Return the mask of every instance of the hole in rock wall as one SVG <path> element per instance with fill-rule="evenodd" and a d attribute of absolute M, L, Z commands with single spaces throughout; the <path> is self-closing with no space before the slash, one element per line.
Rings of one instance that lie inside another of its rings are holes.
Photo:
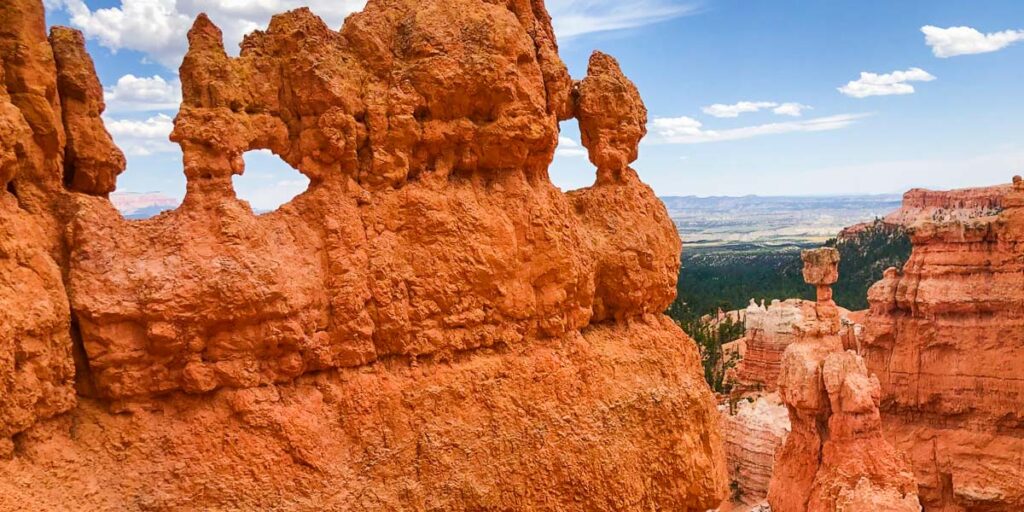
<path fill-rule="evenodd" d="M 232 177 L 237 197 L 248 202 L 255 213 L 260 214 L 274 211 L 308 189 L 310 182 L 308 178 L 268 150 L 250 151 L 244 155 L 245 170 L 243 175 Z"/>
<path fill-rule="evenodd" d="M 110 196 L 110 200 L 125 218 L 132 220 L 148 219 L 164 211 L 176 209 L 185 195 L 186 181 L 182 168 L 182 155 L 178 145 L 170 141 L 168 137 L 173 127 L 172 112 L 152 115 L 148 112 L 119 112 L 112 103 L 110 107 L 116 117 L 104 119 L 104 123 L 118 147 L 124 152 L 127 162 L 126 169 L 117 178 L 116 189 Z"/>
<path fill-rule="evenodd" d="M 589 160 L 586 148 L 582 146 L 578 126 L 574 119 L 560 123 L 561 131 L 558 144 L 553 161 L 549 169 L 549 175 L 554 185 L 565 191 L 575 190 L 593 185 L 596 175 L 596 170 Z"/>

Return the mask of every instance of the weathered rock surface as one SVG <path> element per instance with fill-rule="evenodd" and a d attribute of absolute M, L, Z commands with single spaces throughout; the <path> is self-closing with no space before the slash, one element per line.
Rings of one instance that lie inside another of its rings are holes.
<path fill-rule="evenodd" d="M 782 356 L 788 346 L 798 340 L 801 335 L 801 327 L 807 318 L 816 318 L 816 302 L 799 299 L 788 299 L 784 301 L 774 300 L 766 307 L 763 303 L 759 305 L 752 300 L 744 315 L 745 335 L 741 340 L 745 350 L 742 358 L 737 364 L 735 371 L 738 386 L 744 390 L 759 390 L 776 391 L 778 384 Z M 850 318 L 853 314 L 843 308 L 837 307 L 840 318 L 844 325 L 852 325 Z M 845 341 L 844 346 L 850 347 Z"/>
<path fill-rule="evenodd" d="M 920 511 L 915 482 L 907 461 L 883 437 L 878 405 L 880 390 L 878 379 L 869 375 L 862 358 L 852 351 L 844 352 L 839 312 L 831 298 L 831 286 L 838 278 L 838 252 L 833 249 L 819 249 L 803 253 L 805 280 L 816 287 L 818 299 L 813 316 L 808 317 L 798 326 L 799 340 L 788 346 L 783 356 L 778 391 L 789 412 L 791 431 L 777 457 L 767 497 L 773 512 L 811 512 L 869 510 L 890 511 Z"/>
<path fill-rule="evenodd" d="M 716 487 L 713 429 L 696 432 L 680 427 L 717 421 L 688 371 L 678 370 L 695 364 L 679 346 L 681 333 L 666 320 L 653 318 L 632 324 L 600 326 L 549 343 L 520 345 L 512 349 L 478 351 L 449 362 L 390 361 L 355 369 L 306 375 L 287 385 L 223 391 L 201 396 L 180 395 L 129 415 L 110 415 L 102 404 L 86 398 L 73 413 L 45 423 L 21 436 L 17 458 L 0 464 L 0 510 L 94 509 L 204 509 L 392 510 L 417 509 L 704 510 L 713 500 L 702 499 Z"/>
<path fill-rule="evenodd" d="M 990 186 L 942 191 L 922 189 L 912 189 L 904 194 L 901 208 L 885 216 L 882 221 L 888 224 L 909 228 L 921 222 L 949 222 L 955 220 L 966 220 L 994 215 L 1003 208 L 1003 198 L 1013 190 L 1011 185 Z M 844 228 L 839 235 L 840 239 L 851 238 L 871 225 L 872 221 Z"/>
<path fill-rule="evenodd" d="M 791 299 L 784 301 L 773 300 L 767 307 L 750 302 L 745 314 L 745 334 L 743 340 L 746 349 L 742 359 L 737 364 L 735 372 L 740 385 L 745 388 L 773 391 L 777 388 L 781 358 L 786 348 L 797 339 L 797 326 L 801 323 L 808 312 L 813 313 L 813 302 L 796 299 Z"/>
<path fill-rule="evenodd" d="M 1003 208 L 1005 196 L 1013 191 L 1011 185 L 996 185 L 998 186 L 961 189 L 946 191 L 936 191 L 924 189 L 912 189 L 904 194 L 902 208 L 885 217 L 886 222 L 901 224 L 908 227 L 919 221 L 961 219 L 990 215 Z"/>
<path fill-rule="evenodd" d="M 790 430 L 790 423 L 787 410 L 776 392 L 764 395 L 740 399 L 733 404 L 719 406 L 722 419 L 722 431 L 730 480 L 731 506 L 728 510 L 747 510 L 765 500 L 773 470 L 775 454 L 784 442 Z"/>
<path fill-rule="evenodd" d="M 92 60 L 85 48 L 84 38 L 79 31 L 63 27 L 54 27 L 51 31 L 49 40 L 53 49 L 57 71 L 57 85 L 61 103 L 63 124 L 66 136 L 65 163 L 65 182 L 70 190 L 104 196 L 115 190 L 116 178 L 124 169 L 126 164 L 123 153 L 117 148 L 103 123 L 101 116 L 105 108 L 102 87 L 95 72 Z"/>
<path fill-rule="evenodd" d="M 636 88 L 622 73 L 617 62 L 606 54 L 595 52 L 590 59 L 587 77 L 580 82 L 576 91 L 577 103 L 576 115 L 579 121 L 582 145 L 588 149 L 589 159 L 598 169 L 598 183 L 615 182 L 630 163 L 637 159 L 639 142 L 647 133 L 647 112 Z"/>
<path fill-rule="evenodd" d="M 181 73 L 184 100 L 172 138 L 182 146 L 188 193 L 181 207 L 143 222 L 123 220 L 106 197 L 124 163 L 98 120 L 103 108 L 99 85 L 77 33 L 57 28 L 46 40 L 41 1 L 13 0 L 0 5 L 0 46 L 13 110 L 0 101 L 1 131 L 24 134 L 0 146 L 0 176 L 15 176 L 2 219 L 28 219 L 4 237 L 0 281 L 31 268 L 41 281 L 0 300 L 12 337 L 1 339 L 0 378 L 30 390 L 0 414 L 5 461 L 0 461 L 0 509 L 431 509 L 706 510 L 725 496 L 726 472 L 713 401 L 701 375 L 696 347 L 662 313 L 674 295 L 681 243 L 663 206 L 630 167 L 645 129 L 646 111 L 636 89 L 611 57 L 595 53 L 586 79 L 574 85 L 560 59 L 542 1 L 376 0 L 334 32 L 305 8 L 275 16 L 267 30 L 247 36 L 238 59 L 226 56 L 218 30 L 204 15 L 195 21 Z M 231 176 L 244 172 L 243 152 L 269 148 L 312 180 L 309 190 L 277 211 L 259 217 L 233 193 Z M 599 176 L 593 187 L 564 195 L 546 177 L 562 120 L 578 117 Z M 76 402 L 71 392 L 72 340 L 79 340 Z M 8 319 L 30 297 L 36 314 Z M 27 138 L 16 113 L 34 133 Z"/>
<path fill-rule="evenodd" d="M 929 510 L 958 511 L 1016 510 L 1024 507 L 1024 472 L 1020 471 L 1024 447 L 1024 414 L 1021 406 L 1024 395 L 1024 299 L 1024 183 L 1017 178 L 1011 188 L 986 215 L 927 218 L 912 228 L 913 253 L 901 273 L 892 268 L 869 292 L 871 307 L 867 320 L 864 347 L 868 368 L 880 378 L 883 422 L 890 439 L 911 455 L 923 502 Z"/>
<path fill-rule="evenodd" d="M 10 438 L 40 420 L 70 410 L 75 404 L 69 304 L 60 269 L 52 254 L 57 251 L 53 217 L 48 214 L 40 190 L 60 186 L 60 177 L 30 184 L 47 169 L 60 170 L 60 155 L 47 156 L 46 151 L 60 151 L 61 126 L 49 124 L 53 117 L 53 64 L 42 22 L 42 6 L 22 6 L 16 3 L 0 8 L 0 131 L 0 310 L 0 458 L 10 456 L 14 447 Z"/>
<path fill-rule="evenodd" d="M 438 3 L 381 2 L 352 17 L 339 34 L 305 9 L 274 17 L 267 32 L 248 36 L 237 59 L 226 57 L 217 28 L 202 16 L 190 33 L 191 47 L 181 71 L 185 99 L 173 136 L 183 147 L 189 190 L 181 209 L 141 223 L 125 222 L 105 202 L 83 199 L 75 222 L 71 255 L 72 300 L 99 393 L 113 399 L 133 398 L 177 390 L 204 392 L 221 386 L 246 387 L 289 380 L 307 371 L 358 366 L 386 357 L 437 355 L 566 334 L 594 323 L 663 311 L 672 298 L 680 244 L 662 205 L 626 164 L 635 157 L 639 136 L 616 140 L 607 128 L 590 142 L 604 154 L 618 151 L 627 156 L 604 164 L 611 174 L 593 187 L 566 196 L 550 184 L 545 173 L 557 140 L 559 111 L 550 101 L 551 82 L 536 61 L 537 45 L 522 28 L 517 10 L 471 0 Z M 269 147 L 312 179 L 311 189 L 278 212 L 257 218 L 234 194 L 229 176 L 242 172 L 242 152 Z M 576 97 L 580 105 L 627 103 L 632 109 L 587 112 L 583 125 L 643 127 L 646 117 L 639 95 L 610 58 L 597 53 Z"/>

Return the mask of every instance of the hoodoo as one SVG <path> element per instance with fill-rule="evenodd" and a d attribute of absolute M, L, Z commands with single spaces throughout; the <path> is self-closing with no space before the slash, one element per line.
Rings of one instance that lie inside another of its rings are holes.
<path fill-rule="evenodd" d="M 803 251 L 805 281 L 817 288 L 817 302 L 795 329 L 798 340 L 788 346 L 783 354 L 779 382 L 779 393 L 789 412 L 791 431 L 777 456 L 767 497 L 773 512 L 819 512 L 868 510 L 890 512 L 916 512 L 920 510 L 914 479 L 908 463 L 883 437 L 878 405 L 880 392 L 878 379 L 868 374 L 863 359 L 853 351 L 844 351 L 839 311 L 832 299 L 831 287 L 838 279 L 839 254 L 834 248 Z"/>
<path fill-rule="evenodd" d="M 218 28 L 203 15 L 195 21 L 180 74 L 184 97 L 172 137 L 182 148 L 188 192 L 180 208 L 145 221 L 124 220 L 107 199 L 125 160 L 102 126 L 103 97 L 80 33 L 57 27 L 46 37 L 42 0 L 5 0 L 0 6 L 0 401 L 0 510 L 50 509 L 617 510 L 707 510 L 725 497 L 725 466 L 712 395 L 702 380 L 696 346 L 662 313 L 674 297 L 681 242 L 661 203 L 630 167 L 646 129 L 646 111 L 637 91 L 610 56 L 595 52 L 586 79 L 574 83 L 558 55 L 550 19 L 541 0 L 373 0 L 335 32 L 306 8 L 284 13 L 244 39 L 239 58 L 227 55 Z M 234 194 L 231 177 L 244 172 L 244 152 L 267 148 L 311 179 L 309 190 L 275 212 L 259 216 Z M 594 186 L 565 195 L 547 177 L 562 121 L 576 117 L 597 173 Z"/>

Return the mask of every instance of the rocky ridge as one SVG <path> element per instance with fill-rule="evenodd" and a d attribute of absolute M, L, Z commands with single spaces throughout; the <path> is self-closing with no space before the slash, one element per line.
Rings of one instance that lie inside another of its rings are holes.
<path fill-rule="evenodd" d="M 880 378 L 882 415 L 888 438 L 911 455 L 923 504 L 930 510 L 1013 510 L 1024 507 L 1024 480 L 1020 468 L 1020 454 L 1024 453 L 1024 420 L 1020 406 L 1024 391 L 1021 362 L 1024 344 L 1024 182 L 1017 176 L 1010 186 L 997 189 L 1006 192 L 986 215 L 925 218 L 912 228 L 913 253 L 901 272 L 890 268 L 883 279 L 869 290 L 870 311 L 866 320 L 864 351 L 868 368 Z"/>
<path fill-rule="evenodd" d="M 922 189 L 911 189 L 904 194 L 900 208 L 881 219 L 884 223 L 910 228 L 919 223 L 940 221 L 947 222 L 955 219 L 966 220 L 996 215 L 1003 207 L 1004 198 L 1013 190 L 1011 185 L 998 185 L 989 187 L 981 187 L 941 191 Z M 849 238 L 870 226 L 869 222 L 846 227 L 839 234 L 840 239 Z"/>
<path fill-rule="evenodd" d="M 788 299 L 783 301 L 773 300 L 767 307 L 763 302 L 757 305 L 753 299 L 744 312 L 745 335 L 738 342 L 743 343 L 744 353 L 742 358 L 735 367 L 735 384 L 740 390 L 767 391 L 771 392 L 777 390 L 782 356 L 789 345 L 799 340 L 801 333 L 801 326 L 807 318 L 813 318 L 816 314 L 816 302 L 799 299 Z M 857 328 L 851 318 L 856 315 L 845 309 L 837 306 L 840 321 L 843 326 L 844 347 L 856 348 L 854 332 Z"/>
<path fill-rule="evenodd" d="M 0 508 L 235 509 L 270 508 L 418 509 L 547 508 L 586 510 L 648 509 L 706 510 L 725 496 L 725 468 L 712 398 L 701 378 L 696 347 L 661 313 L 674 297 L 681 244 L 664 207 L 630 167 L 646 125 L 646 111 L 635 87 L 610 56 L 595 52 L 586 78 L 574 83 L 560 60 L 547 12 L 541 1 L 383 0 L 371 3 L 336 32 L 305 8 L 275 16 L 267 30 L 247 35 L 238 58 L 226 55 L 218 29 L 204 15 L 195 21 L 180 74 L 184 100 L 171 138 L 182 146 L 188 194 L 179 208 L 145 221 L 125 221 L 107 198 L 125 161 L 102 127 L 103 95 L 79 33 L 56 27 L 47 39 L 41 1 L 13 0 L 0 5 L 0 47 L 5 91 L 0 97 L 0 173 L 5 185 L 0 204 L 0 281 L 3 288 L 0 354 Z M 231 176 L 244 172 L 243 152 L 269 149 L 311 179 L 310 189 L 274 213 L 258 216 L 233 193 Z M 595 186 L 563 195 L 546 177 L 562 120 L 576 118 L 597 174 Z"/>

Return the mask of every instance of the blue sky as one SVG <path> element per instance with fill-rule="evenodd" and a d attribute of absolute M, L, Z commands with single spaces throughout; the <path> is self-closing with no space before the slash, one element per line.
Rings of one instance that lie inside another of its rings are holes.
<path fill-rule="evenodd" d="M 948 188 L 997 184 L 1024 170 L 1024 103 L 1020 99 L 1024 75 L 1024 1 L 768 1 L 712 0 L 693 2 L 669 0 L 549 0 L 564 60 L 575 78 L 583 78 L 589 53 L 596 48 L 614 55 L 640 90 L 650 113 L 650 131 L 634 166 L 659 195 L 780 195 L 898 193 L 912 187 Z M 48 0 L 50 23 L 82 28 L 108 96 L 108 127 L 128 154 L 129 168 L 118 181 L 119 191 L 158 191 L 178 198 L 185 192 L 179 151 L 165 139 L 177 100 L 176 65 L 184 48 L 184 34 L 196 13 L 205 10 L 225 31 L 229 47 L 246 31 L 265 25 L 272 13 L 307 4 L 334 27 L 362 3 L 355 0 Z M 245 176 L 236 179 L 237 192 L 258 208 L 272 208 L 306 186 L 304 178 L 271 155 L 250 153 Z M 552 165 L 552 179 L 565 190 L 590 185 L 595 172 L 579 148 L 575 121 L 563 123 L 563 143 Z"/>

